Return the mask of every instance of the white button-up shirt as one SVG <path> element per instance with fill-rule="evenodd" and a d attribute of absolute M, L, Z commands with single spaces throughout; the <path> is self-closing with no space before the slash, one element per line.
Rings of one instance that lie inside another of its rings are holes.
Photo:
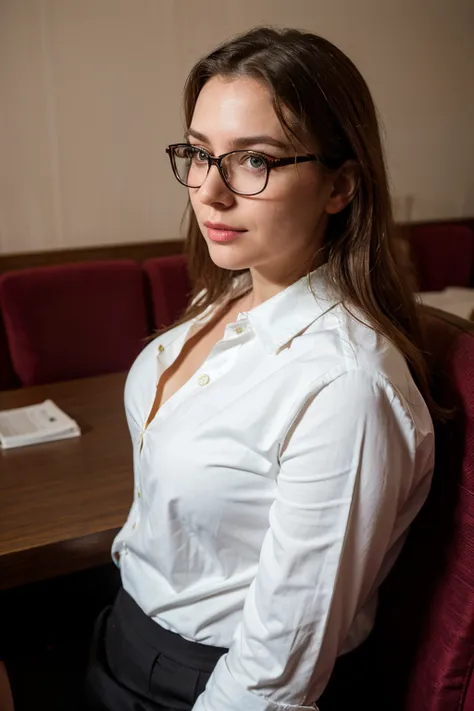
<path fill-rule="evenodd" d="M 328 289 L 323 266 L 226 326 L 225 333 L 196 374 L 163 405 L 146 429 L 160 374 L 175 360 L 190 332 L 204 320 L 198 319 L 172 329 L 146 346 L 132 367 L 126 383 L 125 406 L 134 448 L 135 497 L 127 521 L 113 544 L 114 559 L 119 560 L 123 586 L 148 616 L 164 627 L 196 642 L 230 648 L 218 663 L 203 694 L 197 700 L 193 711 L 302 711 L 313 706 L 326 685 L 337 655 L 357 647 L 372 629 L 377 603 L 376 590 L 397 557 L 409 526 L 427 497 L 432 474 L 434 442 L 431 417 L 398 349 L 348 312 Z"/>

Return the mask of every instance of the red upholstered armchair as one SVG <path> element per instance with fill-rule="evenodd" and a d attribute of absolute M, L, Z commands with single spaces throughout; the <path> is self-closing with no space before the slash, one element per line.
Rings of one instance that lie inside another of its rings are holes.
<path fill-rule="evenodd" d="M 18 384 L 18 380 L 13 370 L 4 325 L 3 316 L 0 310 L 0 390 L 5 390 L 15 388 Z"/>
<path fill-rule="evenodd" d="M 436 462 L 432 488 L 427 502 L 413 525 L 400 557 L 381 590 L 379 610 L 374 632 L 351 664 L 340 664 L 331 683 L 332 691 L 343 690 L 342 704 L 321 706 L 322 711 L 343 711 L 351 699 L 355 707 L 380 711 L 474 711 L 474 363 L 474 324 L 434 309 L 424 308 L 423 313 L 427 349 L 430 353 L 434 376 L 433 391 L 438 403 L 456 409 L 455 416 L 445 424 L 436 427 Z"/>
<path fill-rule="evenodd" d="M 0 307 L 3 313 L 10 353 L 15 371 L 24 386 L 120 371 L 128 368 L 145 343 L 149 328 L 143 273 L 138 264 L 130 260 L 111 260 L 35 268 L 9 272 L 0 275 Z"/>
<path fill-rule="evenodd" d="M 449 286 L 469 287 L 471 283 L 471 276 L 474 253 L 474 234 L 468 226 L 457 224 L 440 223 L 436 224 L 414 225 L 410 228 L 411 254 L 413 265 L 417 278 L 419 291 L 437 291 Z"/>
<path fill-rule="evenodd" d="M 427 503 L 415 523 L 399 562 L 385 588 L 380 613 L 379 639 L 390 645 L 387 656 L 391 662 L 387 669 L 390 679 L 389 687 L 400 695 L 400 702 L 392 708 L 407 711 L 474 711 L 474 353 L 474 324 L 433 309 L 424 309 L 424 320 L 427 350 L 431 353 L 432 368 L 435 375 L 433 390 L 438 403 L 457 410 L 451 421 L 436 428 L 436 460 L 433 484 Z"/>
<path fill-rule="evenodd" d="M 144 262 L 143 266 L 149 282 L 153 312 L 154 328 L 160 329 L 171 325 L 184 311 L 188 304 L 191 291 L 191 285 L 187 269 L 187 259 L 185 255 L 172 255 L 172 256 L 153 258 Z"/>
<path fill-rule="evenodd" d="M 444 406 L 456 408 L 455 416 L 445 424 L 436 427 L 436 461 L 432 489 L 425 505 L 412 527 L 400 557 L 382 587 L 376 626 L 369 639 L 352 658 L 340 657 L 326 694 L 321 701 L 321 711 L 343 711 L 353 708 L 375 711 L 474 711 L 474 360 L 474 324 L 434 309 L 423 308 L 427 349 L 430 353 L 434 376 L 433 391 L 438 402 Z"/>

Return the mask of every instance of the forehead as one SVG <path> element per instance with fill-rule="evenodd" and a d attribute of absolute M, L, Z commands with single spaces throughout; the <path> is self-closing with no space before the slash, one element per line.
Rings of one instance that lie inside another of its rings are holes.
<path fill-rule="evenodd" d="M 283 141 L 287 139 L 273 107 L 270 93 L 263 83 L 249 77 L 230 78 L 214 77 L 205 84 L 198 97 L 191 123 L 191 128 L 208 136 L 215 142 L 229 142 L 234 139 L 252 135 L 266 134 Z"/>

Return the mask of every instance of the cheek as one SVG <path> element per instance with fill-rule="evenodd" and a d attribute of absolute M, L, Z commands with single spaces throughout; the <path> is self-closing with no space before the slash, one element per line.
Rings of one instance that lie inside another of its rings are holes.
<path fill-rule="evenodd" d="M 267 200 L 261 206 L 259 225 L 267 231 L 267 227 L 275 232 L 288 234 L 288 230 L 297 230 L 304 233 L 312 232 L 320 220 L 324 211 L 325 197 L 322 193 L 320 184 L 314 180 L 304 182 L 299 181 L 278 192 L 274 191 L 267 196 Z"/>
<path fill-rule="evenodd" d="M 198 209 L 198 202 L 196 194 L 196 192 L 188 189 L 188 196 L 191 207 L 194 212 L 197 213 Z"/>
<path fill-rule="evenodd" d="M 189 190 L 189 200 L 191 208 L 197 220 L 202 233 L 204 229 L 201 223 L 208 219 L 207 215 L 203 211 L 203 205 L 199 199 L 197 195 L 197 191 L 193 193 Z M 206 211 L 209 212 L 209 209 Z"/>

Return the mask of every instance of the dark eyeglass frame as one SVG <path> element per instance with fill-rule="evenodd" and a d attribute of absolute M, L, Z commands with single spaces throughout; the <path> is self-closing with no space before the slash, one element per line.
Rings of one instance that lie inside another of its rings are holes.
<path fill-rule="evenodd" d="M 318 162 L 324 166 L 325 163 L 321 156 L 314 154 L 309 154 L 284 158 L 275 159 L 271 158 L 260 152 L 246 149 L 230 151 L 219 156 L 212 156 L 206 149 L 187 143 L 180 143 L 176 144 L 170 144 L 165 150 L 169 157 L 174 176 L 182 186 L 198 189 L 203 185 L 209 173 L 211 166 L 216 166 L 223 181 L 227 188 L 233 193 L 244 196 L 254 196 L 262 193 L 267 188 L 270 172 L 272 169 L 289 165 L 313 161 Z M 239 192 L 231 187 L 228 182 L 222 167 L 222 162 L 228 155 L 243 153 L 257 156 L 264 161 L 266 168 L 266 177 L 264 186 L 256 192 L 248 193 Z M 208 169 L 205 177 L 200 186 L 193 186 L 186 183 L 180 178 L 175 161 L 175 150 L 178 148 L 194 148 L 207 155 Z"/>

